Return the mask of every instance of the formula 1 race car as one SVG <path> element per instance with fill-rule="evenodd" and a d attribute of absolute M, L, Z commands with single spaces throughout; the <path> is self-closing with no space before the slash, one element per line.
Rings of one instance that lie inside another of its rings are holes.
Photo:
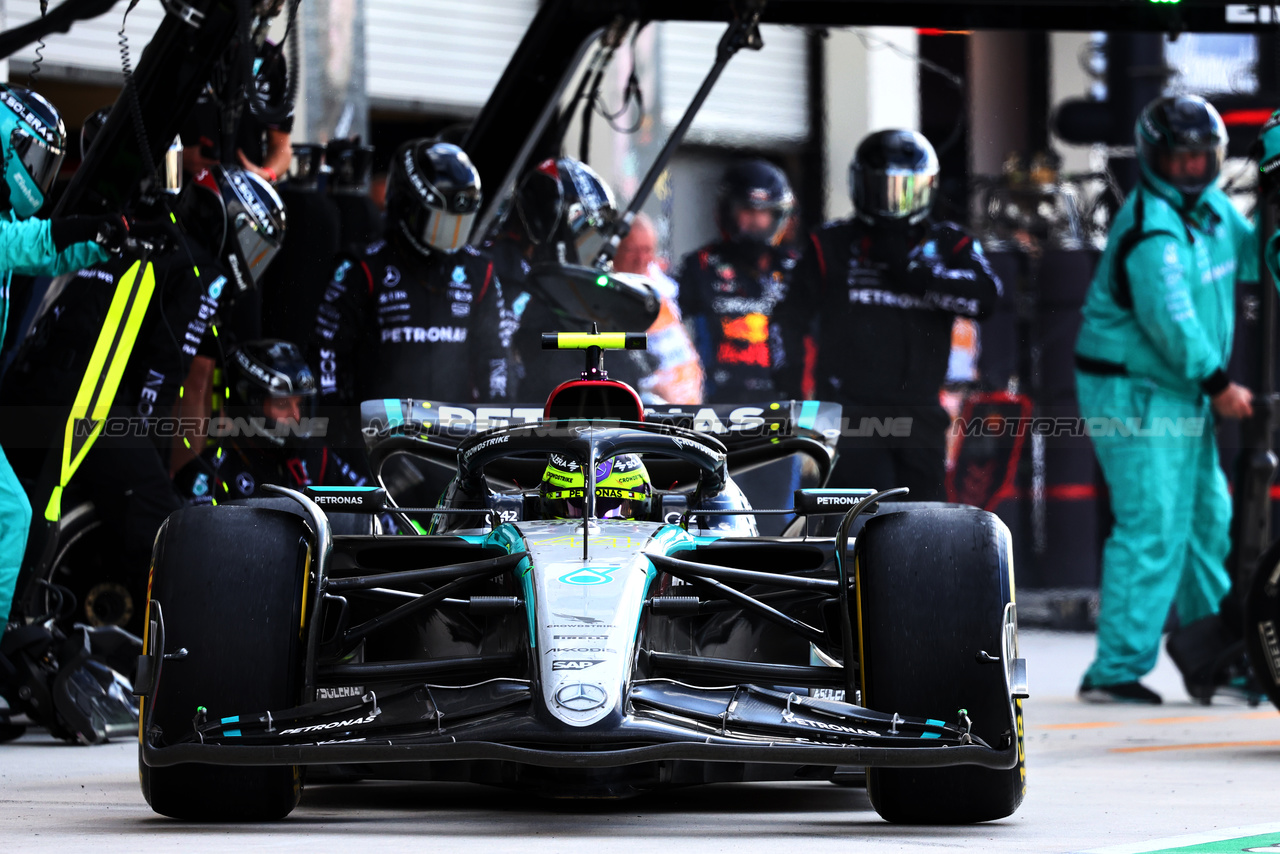
<path fill-rule="evenodd" d="M 504 413 L 506 426 L 476 427 L 494 413 L 424 401 L 378 400 L 362 407 L 375 472 L 396 456 L 429 467 L 448 446 L 454 475 L 437 507 L 406 507 L 386 487 L 274 490 L 278 497 L 183 509 L 169 517 L 154 546 L 146 643 L 134 689 L 143 695 L 140 759 L 143 794 L 157 813 L 189 820 L 280 818 L 292 811 L 309 770 L 338 768 L 350 778 L 452 780 L 519 788 L 554 797 L 613 798 L 662 787 L 729 781 L 834 779 L 840 769 L 863 768 L 874 809 L 891 822 L 961 823 L 1003 818 L 1018 809 L 1025 787 L 1021 699 L 1028 696 L 1018 646 L 1009 532 L 993 514 L 957 505 L 890 502 L 905 491 L 796 489 L 788 507 L 753 509 L 729 470 L 800 457 L 826 479 L 839 406 L 793 401 L 701 413 L 645 412 L 631 388 L 602 374 L 603 347 L 635 346 L 641 335 L 549 336 L 550 346 L 587 349 L 588 371 L 554 390 L 541 413 Z M 607 463 L 627 454 L 641 457 L 656 488 L 648 511 L 617 517 L 605 512 Z M 539 485 L 551 457 L 581 476 L 579 518 L 550 518 Z M 329 515 L 353 513 L 370 521 L 370 534 L 333 535 Z M 372 533 L 377 513 L 393 514 L 406 536 Z M 755 520 L 790 518 L 782 537 L 759 536 Z M 840 520 L 833 537 L 812 534 L 823 517 Z"/>

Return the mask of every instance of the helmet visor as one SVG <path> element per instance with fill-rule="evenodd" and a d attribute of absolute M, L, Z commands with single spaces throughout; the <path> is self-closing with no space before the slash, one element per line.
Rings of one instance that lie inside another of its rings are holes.
<path fill-rule="evenodd" d="M 459 214 L 427 207 L 424 212 L 423 225 L 416 236 L 420 241 L 433 248 L 446 253 L 453 253 L 460 249 L 468 240 L 476 215 L 474 211 Z"/>
<path fill-rule="evenodd" d="M 1214 183 L 1219 175 L 1225 155 L 1225 144 L 1199 146 L 1176 146 L 1171 148 L 1152 146 L 1145 154 L 1148 162 L 1158 176 L 1180 192 L 1198 194 Z"/>
<path fill-rule="evenodd" d="M 256 223 L 247 213 L 241 212 L 235 218 L 233 225 L 233 237 L 236 250 L 247 269 L 248 273 L 254 284 L 259 282 L 263 274 L 279 250 L 281 241 L 277 235 L 269 234 Z"/>
<path fill-rule="evenodd" d="M 919 172 L 908 170 L 889 169 L 885 170 L 867 170 L 862 177 L 859 196 L 856 202 L 862 214 L 890 218 L 905 218 L 929 209 L 933 201 L 937 177 L 937 172 Z"/>
<path fill-rule="evenodd" d="M 10 143 L 14 157 L 20 161 L 42 195 L 47 195 L 58 173 L 65 150 L 60 146 L 51 146 L 44 141 L 33 136 L 23 127 L 18 127 L 11 132 Z"/>

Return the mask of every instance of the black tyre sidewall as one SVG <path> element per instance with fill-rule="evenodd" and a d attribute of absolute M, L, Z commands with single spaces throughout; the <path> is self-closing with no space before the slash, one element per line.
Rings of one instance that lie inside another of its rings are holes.
<path fill-rule="evenodd" d="M 1280 710 L 1280 576 L 1280 540 L 1266 551 L 1256 567 L 1245 604 L 1244 637 L 1249 658 L 1256 678 L 1274 705 Z"/>
<path fill-rule="evenodd" d="M 853 606 L 861 653 L 863 704 L 874 710 L 957 722 L 959 709 L 967 709 L 975 736 L 1000 749 L 1016 739 L 1020 762 L 1011 770 L 992 770 L 970 765 L 941 768 L 869 768 L 867 780 L 872 805 L 886 820 L 902 823 L 965 823 L 1003 818 L 1017 810 L 1026 788 L 1020 700 L 1014 703 L 1014 720 L 1010 721 L 1010 701 L 1002 663 L 980 661 L 980 651 L 1003 660 L 1002 617 L 1014 594 L 1008 531 L 995 515 L 980 510 L 938 506 L 880 515 L 869 520 L 855 546 L 856 599 Z"/>
<path fill-rule="evenodd" d="M 185 657 L 165 661 L 157 691 L 146 701 L 153 706 L 152 724 L 160 729 L 159 744 L 169 744 L 191 733 L 197 706 L 205 706 L 209 719 L 288 707 L 301 702 L 301 625 L 306 569 L 306 529 L 300 517 L 278 510 L 258 507 L 196 506 L 177 511 L 164 523 L 155 545 L 150 596 L 160 603 L 164 618 L 166 653 L 186 649 Z M 300 791 L 299 769 L 293 766 L 251 767 L 184 765 L 151 768 L 141 764 L 143 794 L 156 812 L 176 818 L 196 820 L 266 820 L 282 818 L 296 806 Z"/>

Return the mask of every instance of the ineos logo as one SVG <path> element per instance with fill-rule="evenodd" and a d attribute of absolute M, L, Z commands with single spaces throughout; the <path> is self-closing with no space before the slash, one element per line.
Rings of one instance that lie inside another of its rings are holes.
<path fill-rule="evenodd" d="M 584 683 L 574 683 L 563 687 L 558 690 L 555 697 L 557 704 L 572 711 L 581 712 L 591 711 L 603 707 L 607 699 L 607 695 L 601 687 Z"/>

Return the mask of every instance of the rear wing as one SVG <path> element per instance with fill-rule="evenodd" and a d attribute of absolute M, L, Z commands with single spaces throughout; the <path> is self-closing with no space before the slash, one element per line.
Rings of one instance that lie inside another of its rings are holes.
<path fill-rule="evenodd" d="M 802 435 L 816 438 L 833 448 L 840 434 L 842 407 L 837 403 L 814 401 L 783 400 L 752 404 L 662 405 L 645 407 L 646 422 L 676 426 L 714 435 L 722 440 L 747 439 L 765 440 Z M 543 422 L 543 406 L 533 404 L 513 405 L 457 404 L 411 399 L 377 399 L 361 403 L 361 428 L 367 444 L 371 445 L 390 436 L 437 437 L 459 441 L 475 434 L 502 427 Z"/>

